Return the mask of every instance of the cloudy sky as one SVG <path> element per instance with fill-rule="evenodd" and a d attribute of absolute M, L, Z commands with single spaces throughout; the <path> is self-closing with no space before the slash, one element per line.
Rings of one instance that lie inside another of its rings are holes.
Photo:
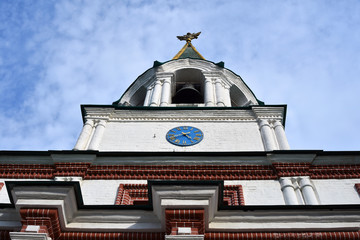
<path fill-rule="evenodd" d="M 286 130 L 291 149 L 356 150 L 360 150 L 360 108 L 359 104 L 360 86 L 360 0 L 350 0 L 252 1 L 166 0 L 148 1 L 94 0 L 90 1 L 58 0 L 0 0 L 0 150 L 31 150 L 72 149 L 82 127 L 80 104 L 110 104 L 121 96 L 124 91 L 139 75 L 152 66 L 154 60 L 169 61 L 185 44 L 175 37 L 190 32 L 202 31 L 201 36 L 192 43 L 206 59 L 216 62 L 224 60 L 225 66 L 241 76 L 259 99 L 268 104 L 288 104 Z"/>

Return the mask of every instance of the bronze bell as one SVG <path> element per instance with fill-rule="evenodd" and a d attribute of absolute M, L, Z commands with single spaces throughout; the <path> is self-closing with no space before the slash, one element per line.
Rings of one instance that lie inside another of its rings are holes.
<path fill-rule="evenodd" d="M 195 87 L 192 83 L 186 83 L 177 91 L 174 97 L 172 102 L 175 103 L 201 103 L 203 102 L 203 98 L 201 94 Z"/>

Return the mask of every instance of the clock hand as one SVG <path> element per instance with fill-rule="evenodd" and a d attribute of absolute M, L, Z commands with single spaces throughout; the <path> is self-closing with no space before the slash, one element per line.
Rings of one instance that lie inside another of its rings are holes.
<path fill-rule="evenodd" d="M 190 139 L 193 139 L 191 137 L 186 134 L 183 135 Z"/>

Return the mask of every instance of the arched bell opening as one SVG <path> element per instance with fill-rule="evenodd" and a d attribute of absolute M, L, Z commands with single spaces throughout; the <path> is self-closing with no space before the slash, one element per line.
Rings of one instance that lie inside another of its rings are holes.
<path fill-rule="evenodd" d="M 182 69 L 175 72 L 175 84 L 173 84 L 172 95 L 172 104 L 199 104 L 204 103 L 204 76 L 200 70 L 196 69 Z"/>
<path fill-rule="evenodd" d="M 239 107 L 251 105 L 254 104 L 248 99 L 247 99 L 243 92 L 237 87 L 234 84 L 230 89 L 231 106 L 235 107 Z"/>
<path fill-rule="evenodd" d="M 146 88 L 142 86 L 131 96 L 129 103 L 129 105 L 134 106 L 143 106 L 146 94 Z"/>

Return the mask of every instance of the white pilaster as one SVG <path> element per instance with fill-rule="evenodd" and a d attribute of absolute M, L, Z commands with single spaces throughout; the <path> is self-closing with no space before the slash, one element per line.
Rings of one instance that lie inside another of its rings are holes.
<path fill-rule="evenodd" d="M 97 124 L 95 128 L 95 131 L 89 146 L 88 149 L 91 150 L 98 150 L 99 148 L 100 143 L 105 130 L 106 124 L 106 120 L 100 120 Z"/>
<path fill-rule="evenodd" d="M 318 205 L 319 203 L 317 198 L 312 184 L 311 183 L 310 179 L 306 177 L 301 177 L 299 180 L 299 184 L 302 192 L 303 198 L 306 204 L 309 205 Z"/>
<path fill-rule="evenodd" d="M 205 79 L 204 94 L 205 106 L 214 106 L 214 87 L 213 82 L 211 78 L 207 78 Z"/>
<path fill-rule="evenodd" d="M 231 107 L 231 101 L 230 92 L 230 88 L 229 86 L 225 86 L 224 89 L 224 100 L 225 106 L 230 107 Z"/>
<path fill-rule="evenodd" d="M 290 149 L 287 138 L 285 133 L 284 128 L 280 121 L 278 120 L 277 119 L 274 123 L 274 129 L 276 137 L 279 147 L 280 150 L 288 150 Z"/>
<path fill-rule="evenodd" d="M 274 140 L 274 135 L 269 123 L 268 120 L 262 119 L 259 122 L 260 130 L 262 138 L 264 145 L 265 150 L 268 151 L 276 150 L 277 149 L 276 144 Z"/>
<path fill-rule="evenodd" d="M 85 150 L 86 146 L 87 145 L 91 134 L 93 129 L 94 122 L 95 121 L 87 119 L 85 123 L 82 130 L 80 135 L 75 145 L 74 150 Z"/>
<path fill-rule="evenodd" d="M 297 178 L 292 178 L 292 182 L 294 187 L 298 202 L 299 205 L 305 205 L 305 204 L 301 190 L 301 189 L 298 182 Z"/>
<path fill-rule="evenodd" d="M 171 88 L 171 80 L 169 79 L 165 79 L 162 86 L 162 90 L 161 97 L 160 106 L 166 106 L 170 104 Z"/>
<path fill-rule="evenodd" d="M 150 101 L 152 93 L 153 88 L 150 86 L 147 88 L 147 91 L 143 106 L 148 106 L 150 105 Z"/>
<path fill-rule="evenodd" d="M 299 203 L 296 194 L 291 178 L 280 178 L 281 189 L 283 193 L 284 198 L 286 205 L 298 205 Z"/>
<path fill-rule="evenodd" d="M 220 79 L 217 79 L 215 82 L 216 101 L 216 105 L 221 107 L 224 106 L 225 106 L 224 95 L 224 88 Z"/>
<path fill-rule="evenodd" d="M 156 80 L 152 95 L 150 103 L 150 106 L 159 106 L 159 102 L 161 94 L 162 87 L 161 80 L 157 79 L 159 80 Z"/>

